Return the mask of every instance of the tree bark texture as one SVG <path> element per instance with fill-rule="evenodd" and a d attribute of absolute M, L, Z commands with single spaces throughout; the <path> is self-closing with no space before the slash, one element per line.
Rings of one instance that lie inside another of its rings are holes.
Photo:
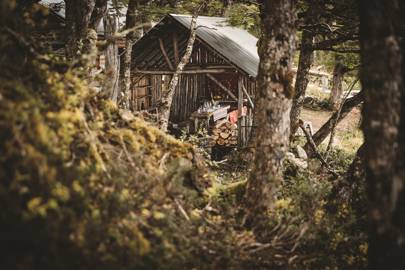
<path fill-rule="evenodd" d="M 193 51 L 194 43 L 196 38 L 197 24 L 198 10 L 193 16 L 191 21 L 190 32 L 190 36 L 187 45 L 185 53 L 182 58 L 177 67 L 175 72 L 172 77 L 168 89 L 163 94 L 162 100 L 162 104 L 160 108 L 160 121 L 159 125 L 162 130 L 166 131 L 168 127 L 170 115 L 170 111 L 174 94 L 179 80 L 180 74 L 184 69 L 184 68 L 188 63 Z"/>
<path fill-rule="evenodd" d="M 401 14 L 399 7 L 400 1 L 362 0 L 360 8 L 360 36 L 362 65 L 361 74 L 361 81 L 364 89 L 365 101 L 363 112 L 363 129 L 365 137 L 365 165 L 367 189 L 369 204 L 369 220 L 370 224 L 369 237 L 369 269 L 405 269 L 405 247 L 404 222 L 405 205 L 404 207 L 405 181 L 403 162 L 397 158 L 404 154 L 400 152 L 404 143 L 401 129 L 401 112 L 401 95 L 404 91 L 401 81 L 401 55 L 399 34 Z"/>
<path fill-rule="evenodd" d="M 133 54 L 132 52 L 132 48 L 135 41 L 143 35 L 141 29 L 137 31 L 135 30 L 127 34 L 126 38 L 123 68 L 123 88 L 121 97 L 121 106 L 126 109 L 129 109 L 129 98 L 131 87 L 131 66 Z M 128 8 L 126 16 L 126 29 L 131 29 L 137 26 L 141 21 L 139 9 L 139 6 L 146 1 L 134 0 L 130 0 L 128 4 Z M 137 110 L 136 106 L 134 109 Z M 137 102 L 134 103 L 137 104 Z"/>
<path fill-rule="evenodd" d="M 398 182 L 402 183 L 403 187 L 405 184 L 405 120 L 405 16 L 402 14 L 405 14 L 405 1 L 401 1 L 399 2 L 401 16 L 400 27 L 401 47 L 402 62 L 401 71 L 402 80 L 401 89 L 401 108 L 400 121 L 399 136 L 398 143 L 399 141 L 397 160 L 396 178 Z M 393 216 L 394 222 L 398 228 L 401 228 L 400 232 L 403 240 L 405 237 L 405 217 L 404 213 L 405 205 L 405 192 L 403 191 L 398 194 L 398 206 Z"/>
<path fill-rule="evenodd" d="M 120 59 L 118 51 L 118 47 L 115 41 L 112 41 L 107 47 L 105 51 L 105 79 L 103 87 L 103 95 L 109 98 L 115 102 L 117 102 L 119 90 Z M 105 29 L 105 35 L 108 39 L 109 36 L 114 36 L 118 29 L 118 24 L 117 20 L 115 16 L 107 16 L 104 21 Z"/>
<path fill-rule="evenodd" d="M 255 118 L 257 126 L 255 140 L 255 154 L 252 171 L 248 182 L 245 201 L 247 213 L 244 225 L 251 226 L 257 226 L 262 218 L 273 205 L 274 195 L 282 181 L 282 164 L 289 144 L 291 99 L 293 95 L 293 89 L 291 85 L 291 69 L 295 43 L 295 6 L 294 1 L 277 0 L 267 1 L 261 1 L 261 34 L 258 51 L 260 58 L 258 81 L 258 90 L 255 107 Z"/>
<path fill-rule="evenodd" d="M 95 0 L 95 5 L 91 15 L 89 24 L 89 28 L 93 29 L 97 31 L 97 29 L 100 23 L 107 14 L 107 0 Z"/>
<path fill-rule="evenodd" d="M 299 126 L 299 119 L 303 104 L 305 96 L 306 89 L 308 85 L 309 81 L 309 73 L 311 66 L 313 62 L 313 51 L 312 46 L 314 35 L 311 31 L 304 30 L 302 34 L 301 46 L 300 51 L 299 61 L 296 78 L 295 87 L 295 91 L 290 115 L 291 121 L 291 136 L 292 138 Z"/>
<path fill-rule="evenodd" d="M 67 39 L 66 51 L 68 59 L 74 60 L 80 58 L 83 51 L 83 41 L 87 38 L 88 34 L 88 30 L 91 18 L 95 5 L 95 0 L 65 0 L 66 6 L 66 17 Z"/>
<path fill-rule="evenodd" d="M 107 12 L 107 0 L 65 0 L 66 6 L 66 25 L 67 33 L 66 52 L 67 58 L 73 61 L 80 61 L 82 65 L 86 67 L 90 75 L 91 69 L 95 62 L 98 53 L 96 44 L 97 40 L 97 28 L 100 22 L 105 16 Z"/>
<path fill-rule="evenodd" d="M 336 112 L 330 117 L 326 123 L 322 125 L 322 127 L 313 135 L 313 139 L 317 147 L 328 137 L 332 130 L 333 124 L 336 120 L 336 126 L 350 113 L 353 108 L 359 105 L 363 102 L 364 98 L 364 90 L 354 96 L 348 99 L 343 103 L 340 113 Z M 315 156 L 309 144 L 307 143 L 304 148 L 310 157 Z"/>
<path fill-rule="evenodd" d="M 305 28 L 302 33 L 299 59 L 294 90 L 294 97 L 292 102 L 292 106 L 290 115 L 291 121 L 291 140 L 299 127 L 299 120 L 305 97 L 306 91 L 309 81 L 309 72 L 314 59 L 313 41 L 315 34 L 313 31 L 309 31 Z M 306 15 L 306 23 L 310 25 L 316 23 L 319 17 L 319 10 L 323 5 L 317 0 L 313 0 L 309 2 L 308 12 L 307 10 Z"/>
<path fill-rule="evenodd" d="M 329 100 L 329 104 L 330 108 L 336 110 L 338 109 L 341 102 L 343 91 L 342 85 L 343 83 L 344 75 L 348 70 L 348 68 L 340 62 L 338 61 L 335 65 L 333 73 L 333 78 L 331 91 Z"/>

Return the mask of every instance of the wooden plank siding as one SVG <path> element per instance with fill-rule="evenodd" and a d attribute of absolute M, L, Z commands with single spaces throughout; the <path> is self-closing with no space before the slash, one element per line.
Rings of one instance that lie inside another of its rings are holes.
<path fill-rule="evenodd" d="M 178 123 L 189 120 L 191 114 L 197 110 L 202 104 L 216 96 L 221 96 L 221 101 L 227 103 L 233 109 L 238 110 L 238 102 L 206 76 L 209 70 L 224 71 L 223 73 L 209 73 L 237 97 L 242 92 L 243 97 L 239 97 L 239 106 L 248 106 L 247 115 L 242 117 L 238 122 L 240 127 L 239 136 L 239 146 L 246 146 L 252 130 L 253 116 L 253 111 L 245 94 L 238 89 L 238 81 L 243 84 L 250 97 L 254 100 L 256 89 L 256 81 L 224 58 L 201 40 L 197 39 L 194 45 L 193 52 L 188 63 L 184 69 L 189 72 L 180 75 L 179 82 L 174 94 L 170 119 L 171 123 Z M 134 77 L 131 93 L 131 108 L 139 110 L 143 109 L 152 111 L 157 107 L 162 97 L 162 93 L 168 86 L 173 70 L 169 63 L 176 63 L 184 54 L 188 38 L 186 31 L 174 23 L 167 22 L 158 28 L 148 33 L 140 45 L 134 51 L 132 72 Z M 204 71 L 200 73 L 192 74 L 192 70 Z"/>

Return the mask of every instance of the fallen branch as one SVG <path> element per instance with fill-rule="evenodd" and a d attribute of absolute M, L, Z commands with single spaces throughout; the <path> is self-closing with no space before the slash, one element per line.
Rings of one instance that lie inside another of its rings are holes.
<path fill-rule="evenodd" d="M 316 146 L 320 145 L 329 135 L 331 131 L 331 123 L 333 119 L 337 119 L 338 123 L 347 116 L 352 109 L 362 103 L 364 99 L 364 92 L 363 90 L 359 92 L 359 93 L 343 102 L 341 112 L 338 118 L 336 118 L 336 113 L 334 113 L 322 127 L 318 129 L 318 131 L 313 135 L 313 139 L 315 143 Z M 310 157 L 314 155 L 310 152 L 311 150 L 308 142 L 304 147 Z"/>
<path fill-rule="evenodd" d="M 329 172 L 334 176 L 337 177 L 341 176 L 340 175 L 334 171 L 320 153 L 312 137 L 308 131 L 306 129 L 302 120 L 300 118 L 299 123 L 299 127 L 301 128 L 305 135 L 308 142 L 312 149 L 315 154 L 316 157 L 320 160 L 322 164 L 327 170 Z"/>

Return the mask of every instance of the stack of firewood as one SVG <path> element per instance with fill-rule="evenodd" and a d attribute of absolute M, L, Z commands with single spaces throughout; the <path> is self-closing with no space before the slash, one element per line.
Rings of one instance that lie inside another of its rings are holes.
<path fill-rule="evenodd" d="M 237 125 L 233 124 L 229 122 L 224 122 L 215 126 L 212 132 L 213 134 L 213 140 L 217 145 L 224 146 L 233 146 L 237 145 Z"/>

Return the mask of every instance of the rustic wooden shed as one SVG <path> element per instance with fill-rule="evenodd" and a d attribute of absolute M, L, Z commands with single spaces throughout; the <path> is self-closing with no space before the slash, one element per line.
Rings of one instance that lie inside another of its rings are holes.
<path fill-rule="evenodd" d="M 250 135 L 253 119 L 254 100 L 256 89 L 256 78 L 258 70 L 259 60 L 257 52 L 257 39 L 245 30 L 229 26 L 225 18 L 199 16 L 197 22 L 197 32 L 192 55 L 189 62 L 182 73 L 174 97 L 171 109 L 170 122 L 176 125 L 189 120 L 191 115 L 199 109 L 204 102 L 211 100 L 215 100 L 217 104 L 230 105 L 230 111 L 238 109 L 238 143 L 240 147 L 246 145 Z M 171 77 L 185 51 L 190 32 L 191 16 L 171 14 L 164 18 L 139 40 L 134 44 L 133 53 L 131 104 L 132 110 L 148 110 L 152 111 L 157 108 L 162 96 L 162 91 L 166 90 Z"/>

